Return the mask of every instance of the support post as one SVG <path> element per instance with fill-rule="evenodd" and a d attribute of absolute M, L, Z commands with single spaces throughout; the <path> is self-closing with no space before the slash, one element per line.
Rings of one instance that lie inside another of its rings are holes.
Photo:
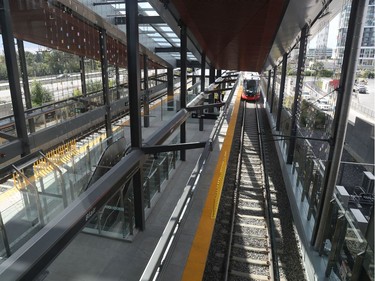
<path fill-rule="evenodd" d="M 209 74 L 209 83 L 210 85 L 214 83 L 215 81 L 215 69 L 213 65 L 210 65 Z M 209 103 L 212 104 L 213 104 L 215 100 L 214 96 L 219 94 L 215 93 L 210 93 L 208 94 L 209 98 Z M 209 113 L 213 113 L 215 108 L 211 107 L 207 109 Z"/>
<path fill-rule="evenodd" d="M 168 101 L 167 104 L 168 111 L 173 111 L 174 109 L 174 79 L 173 68 L 167 68 L 167 97 Z"/>
<path fill-rule="evenodd" d="M 305 25 L 301 33 L 300 45 L 298 61 L 298 65 L 296 78 L 296 82 L 294 100 L 291 119 L 291 131 L 286 164 L 292 164 L 293 160 L 294 153 L 296 141 L 297 129 L 297 116 L 300 100 L 300 96 L 302 91 L 303 81 L 303 74 L 306 54 L 307 38 L 309 27 L 308 25 Z"/>
<path fill-rule="evenodd" d="M 121 97 L 120 88 L 120 78 L 119 67 L 117 64 L 115 67 L 115 72 L 116 88 L 116 98 L 118 101 Z"/>
<path fill-rule="evenodd" d="M 214 83 L 215 79 L 215 69 L 213 65 L 210 65 L 209 78 L 209 84 L 210 84 Z"/>
<path fill-rule="evenodd" d="M 204 129 L 204 114 L 203 109 L 199 109 L 197 112 L 199 120 L 199 131 L 203 131 Z"/>
<path fill-rule="evenodd" d="M 144 208 L 145 206 L 144 201 L 143 180 L 142 172 L 140 168 L 134 175 L 133 178 L 133 182 L 134 204 L 134 212 L 135 226 L 141 230 L 145 230 L 145 221 Z"/>
<path fill-rule="evenodd" d="M 181 41 L 180 53 L 181 59 L 181 84 L 180 91 L 181 89 L 180 96 L 180 108 L 182 109 L 186 108 L 186 103 L 187 81 L 187 37 L 186 28 L 185 24 L 182 23 L 181 28 L 181 37 L 180 35 Z M 186 140 L 186 122 L 183 122 L 180 127 L 180 142 L 185 144 Z M 182 161 L 186 161 L 186 150 L 181 150 L 180 153 L 180 157 Z"/>
<path fill-rule="evenodd" d="M 204 53 L 202 53 L 201 60 L 201 91 L 202 93 L 205 89 L 205 69 L 206 61 L 206 57 Z"/>
<path fill-rule="evenodd" d="M 284 96 L 285 84 L 286 76 L 287 64 L 287 60 L 288 54 L 284 54 L 283 57 L 282 67 L 281 82 L 280 86 L 279 99 L 277 115 L 276 124 L 276 131 L 280 131 L 281 116 L 283 105 Z"/>
<path fill-rule="evenodd" d="M 106 112 L 105 121 L 106 132 L 107 142 L 108 144 L 112 144 L 113 141 L 112 136 L 111 111 L 110 108 L 109 87 L 108 78 L 108 70 L 107 47 L 107 37 L 106 30 L 102 28 L 100 28 L 99 32 L 100 44 L 101 66 L 102 79 L 103 97 L 104 104 Z"/>
<path fill-rule="evenodd" d="M 130 123 L 131 139 L 131 146 L 137 148 L 141 148 L 142 139 L 141 130 L 140 107 L 140 98 L 139 94 L 140 90 L 140 82 L 139 59 L 138 47 L 139 43 L 138 24 L 138 7 L 136 2 L 130 0 L 126 0 L 126 12 L 127 46 L 128 68 L 128 78 L 129 100 Z"/>
<path fill-rule="evenodd" d="M 268 73 L 268 81 L 266 95 L 266 101 L 269 102 L 269 98 L 268 98 L 271 82 L 271 70 L 269 70 Z"/>
<path fill-rule="evenodd" d="M 131 145 L 134 148 L 141 148 L 142 144 L 141 118 L 140 117 L 140 82 L 139 59 L 139 54 L 138 50 L 139 46 L 138 21 L 138 5 L 137 1 L 130 0 L 126 0 L 126 25 L 127 47 L 128 69 L 128 80 L 129 102 L 130 121 Z M 135 226 L 141 230 L 145 229 L 144 201 L 142 173 L 139 170 L 133 177 L 134 189 L 134 196 Z"/>
<path fill-rule="evenodd" d="M 277 70 L 277 66 L 275 66 L 273 70 L 273 76 L 272 87 L 272 91 L 270 105 L 270 113 L 273 113 L 273 104 L 276 88 L 275 90 L 276 86 L 276 78 Z"/>
<path fill-rule="evenodd" d="M 345 141 L 348 117 L 350 108 L 350 103 L 356 70 L 356 66 L 362 39 L 362 29 L 365 10 L 369 0 L 353 0 L 352 2 L 344 52 L 340 81 L 337 97 L 336 108 L 332 125 L 332 129 L 330 146 L 328 158 L 326 164 L 322 190 L 317 214 L 311 240 L 311 244 L 316 248 L 323 242 L 324 229 L 330 217 L 327 216 L 327 211 L 329 207 L 329 202 L 332 197 L 337 179 L 343 149 Z"/>
<path fill-rule="evenodd" d="M 25 56 L 24 45 L 22 40 L 17 39 L 18 52 L 20 63 L 20 70 L 22 78 L 24 94 L 26 107 L 27 109 L 31 109 L 32 107 L 32 103 L 31 99 L 29 83 L 28 76 L 26 60 Z M 28 120 L 30 134 L 31 133 L 35 132 L 35 123 L 33 118 L 29 118 Z"/>
<path fill-rule="evenodd" d="M 85 96 L 87 95 L 87 89 L 85 75 L 86 77 L 85 66 L 85 61 L 84 63 L 85 58 L 84 57 L 80 57 L 80 71 L 81 87 L 82 95 Z"/>
<path fill-rule="evenodd" d="M 158 83 L 158 79 L 157 74 L 158 76 L 157 72 L 157 68 L 155 68 L 154 71 L 154 77 L 155 85 L 156 87 Z"/>
<path fill-rule="evenodd" d="M 146 55 L 143 56 L 144 71 L 144 75 L 143 79 L 144 83 L 144 93 L 143 102 L 144 120 L 144 127 L 146 128 L 150 126 L 150 116 L 149 105 L 148 78 L 148 56 Z M 162 111 L 162 106 L 161 109 Z"/>
<path fill-rule="evenodd" d="M 25 118 L 24 110 L 20 85 L 20 80 L 18 71 L 16 53 L 14 43 L 14 37 L 9 4 L 8 0 L 0 0 L 0 26 L 2 31 L 2 35 L 6 65 L 7 69 L 9 85 L 13 109 L 14 116 L 17 135 L 21 142 L 22 150 L 21 157 L 25 156 L 30 154 L 30 148 L 27 129 Z"/>
<path fill-rule="evenodd" d="M 193 73 L 192 78 L 192 85 L 195 85 L 196 81 L 195 70 L 195 68 L 192 68 L 192 75 Z"/>

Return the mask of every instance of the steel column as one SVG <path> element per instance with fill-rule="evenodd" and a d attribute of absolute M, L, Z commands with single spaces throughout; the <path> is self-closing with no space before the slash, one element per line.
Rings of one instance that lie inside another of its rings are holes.
<path fill-rule="evenodd" d="M 126 24 L 127 46 L 128 72 L 128 80 L 129 102 L 130 121 L 131 141 L 131 146 L 133 147 L 140 148 L 142 144 L 141 117 L 140 119 L 140 82 L 139 59 L 139 54 L 138 50 L 139 46 L 138 21 L 138 6 L 137 1 L 126 0 Z"/>
<path fill-rule="evenodd" d="M 210 85 L 214 83 L 215 81 L 215 69 L 213 65 L 210 65 L 209 76 L 209 83 Z M 207 96 L 209 96 L 209 103 L 212 104 L 213 104 L 215 99 L 214 98 L 216 93 L 211 93 Z M 209 114 L 214 112 L 214 108 L 212 107 L 208 109 Z"/>
<path fill-rule="evenodd" d="M 277 66 L 275 66 L 273 72 L 272 90 L 270 105 L 270 113 L 274 112 L 273 111 L 273 104 L 275 93 L 276 82 Z"/>
<path fill-rule="evenodd" d="M 22 78 L 23 87 L 25 100 L 25 104 L 27 109 L 31 109 L 32 107 L 32 103 L 30 93 L 29 82 L 28 78 L 27 65 L 25 56 L 24 45 L 22 40 L 17 39 L 18 52 L 20 63 L 20 70 Z M 29 118 L 28 120 L 30 134 L 31 133 L 35 132 L 35 123 L 33 118 Z"/>
<path fill-rule="evenodd" d="M 193 72 L 192 79 L 192 85 L 195 85 L 196 81 L 195 70 L 195 68 L 192 68 L 192 74 Z"/>
<path fill-rule="evenodd" d="M 115 68 L 115 72 L 116 88 L 116 98 L 118 101 L 121 97 L 120 90 L 120 81 L 119 66 L 116 65 Z"/>
<path fill-rule="evenodd" d="M 186 107 L 186 103 L 187 81 L 187 37 L 186 28 L 185 24 L 182 23 L 181 28 L 180 40 L 181 40 L 180 54 L 181 60 L 181 80 L 180 91 L 181 89 L 180 96 L 180 109 L 185 109 Z M 185 144 L 186 140 L 186 122 L 185 122 L 181 124 L 180 129 L 180 142 Z M 180 157 L 182 161 L 186 161 L 186 150 L 181 150 L 180 153 Z"/>
<path fill-rule="evenodd" d="M 300 101 L 300 97 L 302 89 L 303 83 L 303 74 L 306 54 L 307 38 L 308 31 L 309 27 L 305 25 L 301 33 L 300 45 L 298 61 L 296 80 L 295 92 L 291 120 L 291 130 L 288 151 L 287 159 L 286 164 L 292 164 L 293 160 L 295 146 L 296 142 L 297 128 L 297 115 Z"/>
<path fill-rule="evenodd" d="M 202 93 L 205 89 L 205 73 L 206 57 L 204 53 L 203 53 L 201 57 L 201 91 Z"/>
<path fill-rule="evenodd" d="M 21 156 L 26 156 L 24 155 L 30 154 L 30 148 L 25 117 L 21 91 L 20 84 L 20 80 L 18 71 L 16 53 L 14 43 L 14 37 L 9 4 L 8 0 L 0 0 L 0 26 L 2 31 L 2 35 L 4 50 L 6 65 L 7 69 L 10 92 L 11 96 L 17 136 L 21 141 L 22 147 L 22 151 Z"/>
<path fill-rule="evenodd" d="M 204 92 L 205 90 L 205 73 L 206 57 L 204 53 L 203 53 L 201 57 L 201 90 L 199 91 Z M 204 113 L 203 110 L 201 110 L 198 112 L 199 116 L 199 130 L 202 131 L 203 131 L 204 125 L 204 121 L 203 117 Z"/>
<path fill-rule="evenodd" d="M 146 55 L 143 56 L 144 72 L 144 78 L 143 76 L 144 86 L 143 104 L 144 118 L 144 127 L 146 128 L 150 126 L 150 116 L 149 105 L 148 78 L 148 56 Z M 162 106 L 161 109 L 162 111 Z"/>
<path fill-rule="evenodd" d="M 105 119 L 106 135 L 107 139 L 107 143 L 110 144 L 113 142 L 112 135 L 111 113 L 110 104 L 109 91 L 108 74 L 108 70 L 107 47 L 107 37 L 106 30 L 101 28 L 99 31 L 100 32 L 99 37 L 100 45 L 101 67 L 102 78 L 103 98 L 104 103 L 106 112 Z"/>
<path fill-rule="evenodd" d="M 284 94 L 285 86 L 286 75 L 287 65 L 287 60 L 288 54 L 284 54 L 283 57 L 282 67 L 281 80 L 279 95 L 279 99 L 277 115 L 276 124 L 276 131 L 280 131 L 281 116 L 283 105 Z"/>
<path fill-rule="evenodd" d="M 209 74 L 209 84 L 211 84 L 215 82 L 215 70 L 214 66 L 210 65 Z"/>
<path fill-rule="evenodd" d="M 82 95 L 85 96 L 87 95 L 86 75 L 85 66 L 85 59 L 84 57 L 80 57 L 80 71 L 81 87 Z M 85 111 L 89 110 L 88 109 L 88 103 L 84 103 Z"/>
<path fill-rule="evenodd" d="M 85 75 L 86 77 L 85 66 L 85 59 L 84 57 L 80 57 L 80 73 L 81 85 L 82 95 L 85 96 L 87 95 L 87 89 Z"/>
<path fill-rule="evenodd" d="M 268 103 L 269 99 L 268 97 L 270 88 L 271 80 L 271 70 L 269 70 L 268 73 L 268 81 L 266 95 L 266 100 Z"/>
<path fill-rule="evenodd" d="M 154 76 L 155 86 L 157 86 L 158 81 L 157 74 L 158 76 L 157 72 L 157 68 L 155 68 L 154 71 Z"/>
<path fill-rule="evenodd" d="M 173 68 L 167 68 L 167 97 L 168 101 L 167 104 L 168 111 L 173 111 L 174 109 L 174 79 Z"/>
<path fill-rule="evenodd" d="M 140 75 L 139 52 L 138 15 L 138 5 L 137 1 L 130 0 L 126 0 L 126 25 L 127 47 L 128 71 L 128 86 L 130 122 L 131 140 L 131 146 L 134 148 L 141 148 L 142 144 L 142 136 L 140 110 Z M 142 173 L 139 171 L 133 175 L 134 193 L 134 206 L 135 226 L 141 230 L 145 230 L 145 224 L 144 201 Z"/>
<path fill-rule="evenodd" d="M 134 174 L 133 178 L 133 182 L 134 204 L 134 213 L 135 225 L 138 229 L 143 230 L 145 230 L 145 221 L 144 206 L 145 208 L 144 201 L 143 181 L 142 178 L 143 178 L 141 169 L 140 169 Z"/>
<path fill-rule="evenodd" d="M 311 243 L 316 249 L 323 243 L 324 233 L 324 229 L 331 218 L 327 216 L 327 211 L 329 207 L 329 202 L 333 195 L 335 185 L 337 180 L 340 163 L 346 135 L 347 124 L 350 107 L 351 96 L 353 87 L 357 61 L 362 40 L 362 30 L 364 15 L 368 0 L 353 0 L 352 3 L 347 33 L 340 79 L 340 83 L 337 95 L 336 109 L 332 125 L 331 140 L 328 158 L 326 164 L 322 190 L 317 216 L 312 234 Z"/>

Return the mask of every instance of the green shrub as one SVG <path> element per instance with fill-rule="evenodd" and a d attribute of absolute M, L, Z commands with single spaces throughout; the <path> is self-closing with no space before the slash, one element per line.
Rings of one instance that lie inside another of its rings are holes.
<path fill-rule="evenodd" d="M 33 81 L 31 87 L 31 98 L 33 106 L 40 106 L 44 104 L 45 103 L 51 102 L 53 99 L 53 97 L 51 93 L 45 88 L 43 86 L 40 81 Z"/>

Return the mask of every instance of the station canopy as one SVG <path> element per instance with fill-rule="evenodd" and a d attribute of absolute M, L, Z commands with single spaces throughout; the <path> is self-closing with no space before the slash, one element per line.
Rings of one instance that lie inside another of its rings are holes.
<path fill-rule="evenodd" d="M 290 52 L 292 47 L 298 45 L 301 29 L 306 25 L 310 26 L 309 34 L 313 35 L 341 10 L 343 0 L 329 0 L 325 1 L 309 0 L 258 0 L 254 1 L 238 0 L 234 1 L 224 0 L 138 0 L 140 54 L 146 54 L 154 67 L 161 68 L 169 66 L 178 67 L 180 60 L 180 39 L 181 25 L 187 26 L 188 48 L 188 66 L 199 66 L 202 54 L 206 56 L 207 64 L 219 69 L 252 71 L 261 72 L 278 64 L 284 53 Z M 99 60 L 99 28 L 104 28 L 108 36 L 109 63 L 126 67 L 126 0 L 52 0 L 46 1 L 28 0 L 26 1 L 10 1 L 12 18 L 16 37 L 30 42 Z"/>

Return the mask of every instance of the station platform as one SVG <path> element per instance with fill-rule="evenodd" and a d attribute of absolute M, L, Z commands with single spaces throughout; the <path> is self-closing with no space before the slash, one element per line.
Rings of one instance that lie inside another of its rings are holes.
<path fill-rule="evenodd" d="M 97 280 L 140 280 L 144 270 L 159 240 L 164 234 L 163 232 L 194 168 L 203 149 L 193 149 L 186 151 L 186 161 L 179 161 L 177 166 L 167 182 L 162 186 L 157 203 L 150 211 L 146 211 L 146 229 L 135 234 L 129 242 L 101 237 L 80 232 L 74 239 L 47 269 L 41 277 L 41 280 L 59 281 L 64 280 L 90 281 Z M 184 270 L 200 219 L 206 199 L 215 171 L 221 150 L 226 137 L 231 116 L 235 103 L 239 99 L 235 92 L 230 105 L 227 116 L 222 126 L 218 138 L 214 141 L 212 149 L 199 180 L 179 231 L 175 238 L 174 247 L 170 249 L 170 258 L 164 264 L 159 280 L 182 280 Z M 204 130 L 199 132 L 199 119 L 189 118 L 186 123 L 186 142 L 203 141 L 208 140 L 217 120 L 211 119 L 204 119 Z M 142 135 L 145 139 L 155 131 L 166 120 L 165 111 L 161 111 L 156 108 L 149 114 L 154 117 L 150 120 L 151 127 L 142 128 Z"/>

